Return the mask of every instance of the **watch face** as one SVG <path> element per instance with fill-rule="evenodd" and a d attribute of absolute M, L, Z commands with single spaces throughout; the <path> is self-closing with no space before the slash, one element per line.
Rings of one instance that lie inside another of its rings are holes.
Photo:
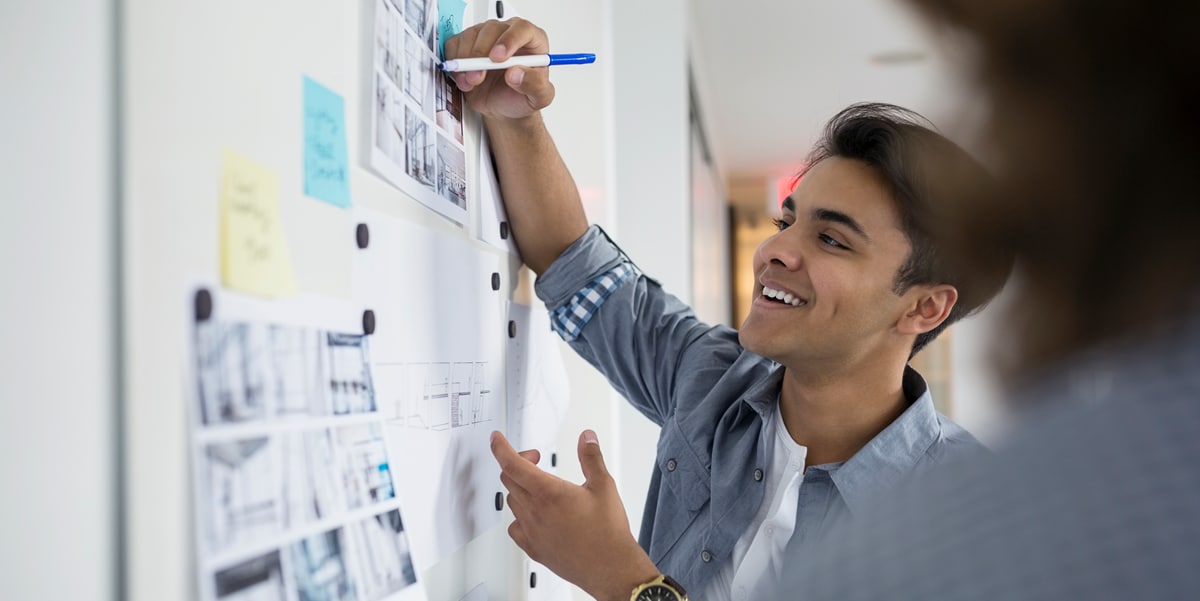
<path fill-rule="evenodd" d="M 679 601 L 679 596 L 672 590 L 666 586 L 658 585 L 653 585 L 641 591 L 634 600 L 637 601 Z"/>

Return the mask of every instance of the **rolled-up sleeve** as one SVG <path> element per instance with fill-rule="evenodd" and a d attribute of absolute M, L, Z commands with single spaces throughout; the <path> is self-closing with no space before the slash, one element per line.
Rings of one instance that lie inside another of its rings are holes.
<path fill-rule="evenodd" d="M 597 226 L 593 226 L 570 247 L 538 278 L 535 290 L 550 312 L 553 327 L 581 356 L 605 375 L 611 384 L 641 412 L 661 426 L 675 409 L 673 394 L 682 358 L 690 345 L 701 337 L 710 327 L 698 321 L 689 307 L 638 271 L 636 267 Z"/>

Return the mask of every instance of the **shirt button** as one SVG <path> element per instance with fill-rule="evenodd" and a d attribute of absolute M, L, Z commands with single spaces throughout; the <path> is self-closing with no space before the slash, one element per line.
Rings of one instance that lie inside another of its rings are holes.
<path fill-rule="evenodd" d="M 677 466 L 677 463 L 675 459 L 669 459 L 666 464 L 667 472 L 674 472 Z"/>
<path fill-rule="evenodd" d="M 702 561 L 706 563 L 711 562 L 712 558 L 712 554 L 707 550 L 703 550 L 700 555 Z"/>
<path fill-rule="evenodd" d="M 755 469 L 753 476 L 755 481 L 761 481 L 763 478 L 763 473 L 762 469 Z"/>

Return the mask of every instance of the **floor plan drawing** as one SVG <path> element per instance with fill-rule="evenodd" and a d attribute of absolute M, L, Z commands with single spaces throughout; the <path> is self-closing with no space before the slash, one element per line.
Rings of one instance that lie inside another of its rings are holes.
<path fill-rule="evenodd" d="M 396 453 L 392 468 L 410 532 L 414 561 L 420 572 L 498 524 L 502 514 L 496 508 L 495 495 L 502 490 L 498 469 L 488 449 L 491 431 L 506 429 L 505 338 L 507 330 L 501 260 L 493 250 L 483 251 L 473 242 L 361 207 L 355 210 L 359 222 L 369 225 L 370 246 L 356 255 L 353 276 L 355 302 L 370 306 L 382 316 L 370 341 L 371 368 L 378 410 L 384 418 L 384 437 Z"/>
<path fill-rule="evenodd" d="M 492 390 L 486 380 L 487 362 L 454 363 L 440 362 L 391 365 L 378 363 L 375 370 L 398 379 L 391 401 L 394 416 L 388 423 L 412 428 L 439 431 L 492 422 Z"/>

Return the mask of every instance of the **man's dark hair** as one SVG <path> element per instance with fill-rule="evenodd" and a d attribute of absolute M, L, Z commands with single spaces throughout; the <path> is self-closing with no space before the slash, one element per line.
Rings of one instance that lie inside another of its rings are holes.
<path fill-rule="evenodd" d="M 967 265 L 947 255 L 947 242 L 955 233 L 940 225 L 950 217 L 989 197 L 993 188 L 992 178 L 980 164 L 964 150 L 934 130 L 932 124 L 915 112 L 886 103 L 859 103 L 844 109 L 831 119 L 807 160 L 808 169 L 827 158 L 838 157 L 861 161 L 879 172 L 889 184 L 901 221 L 900 227 L 910 243 L 911 252 L 895 276 L 894 291 L 901 294 L 916 284 L 949 284 L 957 289 L 959 297 L 948 318 L 936 328 L 916 337 L 910 358 L 953 323 L 983 307 L 1002 287 L 1011 268 L 1011 258 L 998 252 L 988 264 Z M 964 197 L 964 191 L 970 191 L 971 198 Z"/>

